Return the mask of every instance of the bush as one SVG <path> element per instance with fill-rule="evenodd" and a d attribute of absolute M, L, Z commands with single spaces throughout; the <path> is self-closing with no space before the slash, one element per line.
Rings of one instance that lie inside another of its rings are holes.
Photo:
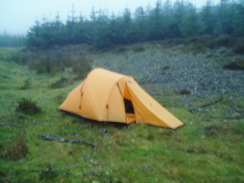
<path fill-rule="evenodd" d="M 25 64 L 26 61 L 29 53 L 27 53 L 26 49 L 23 49 L 21 50 L 17 53 L 12 55 L 12 60 L 20 64 Z"/>
<path fill-rule="evenodd" d="M 116 46 L 114 49 L 114 52 L 120 54 L 118 53 L 123 53 L 127 51 L 127 48 L 125 46 L 121 45 L 118 45 L 120 46 Z"/>
<path fill-rule="evenodd" d="M 244 54 L 244 43 L 240 43 L 240 45 L 239 43 L 235 49 L 234 48 L 235 53 L 242 54 Z"/>
<path fill-rule="evenodd" d="M 53 89 L 60 88 L 65 87 L 63 86 L 70 84 L 68 83 L 72 83 L 70 80 L 64 77 L 62 77 L 62 78 L 55 82 L 50 85 L 49 87 Z"/>
<path fill-rule="evenodd" d="M 229 64 L 225 65 L 224 66 L 225 69 L 236 70 L 244 70 L 244 59 L 239 59 Z"/>
<path fill-rule="evenodd" d="M 133 51 L 136 52 L 140 52 L 145 51 L 145 49 L 142 45 L 138 45 L 134 47 L 133 46 Z"/>
<path fill-rule="evenodd" d="M 165 66 L 161 68 L 161 71 L 165 71 L 170 69 L 170 66 Z"/>
<path fill-rule="evenodd" d="M 37 106 L 36 102 L 34 102 L 25 98 L 22 98 L 22 99 L 18 101 L 18 105 L 16 109 L 16 111 L 21 112 L 27 114 L 31 114 L 29 115 L 38 113 L 42 110 Z"/>
<path fill-rule="evenodd" d="M 60 51 L 52 51 L 46 50 L 48 51 L 39 50 L 38 52 L 34 52 L 30 58 L 33 61 L 28 61 L 28 64 L 30 68 L 36 70 L 38 74 L 44 73 L 55 74 L 58 72 L 63 71 L 64 69 L 63 64 L 63 60 L 58 57 L 60 56 L 57 56 L 59 52 Z M 59 54 L 62 55 L 62 53 Z"/>
<path fill-rule="evenodd" d="M 85 57 L 81 58 L 77 58 L 73 60 L 71 60 L 71 67 L 73 72 L 77 74 L 77 75 L 76 79 L 80 79 L 84 78 L 91 69 L 91 68 L 90 64 L 91 60 L 89 60 Z"/>
<path fill-rule="evenodd" d="M 216 40 L 216 44 L 218 47 L 225 46 L 230 46 L 231 42 L 231 37 L 228 35 L 220 35 Z"/>
<path fill-rule="evenodd" d="M 32 84 L 32 80 L 30 79 L 26 79 L 24 82 L 23 87 L 22 85 L 19 89 L 23 90 L 28 89 L 30 88 Z"/>
<path fill-rule="evenodd" d="M 191 95 L 191 91 L 190 91 L 186 89 L 182 89 L 177 92 L 181 95 Z"/>
<path fill-rule="evenodd" d="M 78 78 L 84 77 L 91 68 L 91 60 L 86 57 L 86 53 L 88 48 L 84 45 L 80 46 L 81 45 L 68 45 L 70 46 L 60 47 L 59 46 L 45 50 L 46 49 L 36 49 L 28 50 L 24 49 L 15 56 L 14 61 L 18 62 L 19 63 L 23 63 L 28 65 L 30 69 L 36 70 L 38 74 L 44 73 L 55 74 L 63 71 L 67 68 L 72 68 L 73 72 L 77 73 L 78 74 Z"/>

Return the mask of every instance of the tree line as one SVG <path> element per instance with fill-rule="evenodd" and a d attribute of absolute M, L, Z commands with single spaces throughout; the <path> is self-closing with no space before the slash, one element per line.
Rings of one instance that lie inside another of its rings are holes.
<path fill-rule="evenodd" d="M 163 2 L 158 0 L 153 8 L 147 7 L 149 8 L 138 7 L 133 13 L 128 9 L 124 9 L 123 13 L 119 15 L 114 14 L 110 15 L 105 11 L 101 10 L 96 11 L 92 10 L 89 18 L 82 16 L 75 16 L 73 11 L 65 23 L 61 21 L 58 14 L 54 20 L 48 20 L 36 21 L 35 24 L 30 29 L 26 37 L 26 46 L 31 47 L 48 48 L 56 45 L 79 44 L 88 44 L 98 48 L 106 48 L 122 44 L 130 44 L 138 42 L 157 40 L 161 40 L 171 38 L 177 38 L 198 36 L 205 35 L 220 35 L 224 34 L 229 35 L 244 36 L 244 0 L 231 1 L 229 0 L 222 0 L 218 5 L 213 5 L 212 1 L 210 0 L 202 7 L 198 9 L 191 3 L 177 0 L 174 4 L 169 0 Z"/>
<path fill-rule="evenodd" d="M 25 36 L 23 35 L 13 35 L 5 33 L 1 33 L 3 34 L 0 34 L 0 47 L 21 47 L 25 45 Z"/>

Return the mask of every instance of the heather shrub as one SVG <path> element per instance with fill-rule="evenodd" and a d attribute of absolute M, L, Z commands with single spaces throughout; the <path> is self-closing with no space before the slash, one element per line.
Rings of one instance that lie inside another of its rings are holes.
<path fill-rule="evenodd" d="M 21 112 L 27 114 L 31 114 L 29 115 L 39 113 L 41 111 L 40 107 L 37 106 L 36 102 L 30 100 L 25 98 L 23 98 L 18 101 L 18 105 L 16 109 L 16 111 Z"/>

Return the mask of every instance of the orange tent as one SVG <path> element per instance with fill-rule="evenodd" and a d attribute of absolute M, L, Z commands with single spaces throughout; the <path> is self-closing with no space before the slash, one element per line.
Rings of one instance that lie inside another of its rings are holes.
<path fill-rule="evenodd" d="M 82 116 L 93 120 L 111 122 L 117 122 L 129 124 L 135 121 L 136 123 L 141 124 L 146 123 L 152 125 L 166 127 L 174 129 L 183 125 L 183 123 L 162 106 L 140 87 L 133 77 L 113 72 L 100 68 L 96 68 L 89 73 L 84 81 L 69 93 L 66 99 L 61 105 L 59 109 Z"/>

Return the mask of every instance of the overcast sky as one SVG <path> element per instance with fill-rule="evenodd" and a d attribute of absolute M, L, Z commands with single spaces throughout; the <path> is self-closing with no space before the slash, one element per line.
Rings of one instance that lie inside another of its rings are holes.
<path fill-rule="evenodd" d="M 34 24 L 36 20 L 41 20 L 44 16 L 48 19 L 54 19 L 58 12 L 62 20 L 66 20 L 72 9 L 72 5 L 74 5 L 74 9 L 78 17 L 81 12 L 84 17 L 89 17 L 91 11 L 93 7 L 97 10 L 99 9 L 106 10 L 110 13 L 114 12 L 117 15 L 122 12 L 125 8 L 129 8 L 133 12 L 137 7 L 141 6 L 145 8 L 149 5 L 152 7 L 154 7 L 157 0 L 0 0 L 0 34 L 6 32 L 12 34 L 26 34 L 30 27 Z M 206 4 L 207 0 L 187 0 L 193 3 L 197 8 L 201 7 Z M 219 3 L 220 0 L 212 0 L 213 4 Z M 172 4 L 176 0 L 171 0 Z M 164 2 L 164 0 L 161 1 Z"/>

